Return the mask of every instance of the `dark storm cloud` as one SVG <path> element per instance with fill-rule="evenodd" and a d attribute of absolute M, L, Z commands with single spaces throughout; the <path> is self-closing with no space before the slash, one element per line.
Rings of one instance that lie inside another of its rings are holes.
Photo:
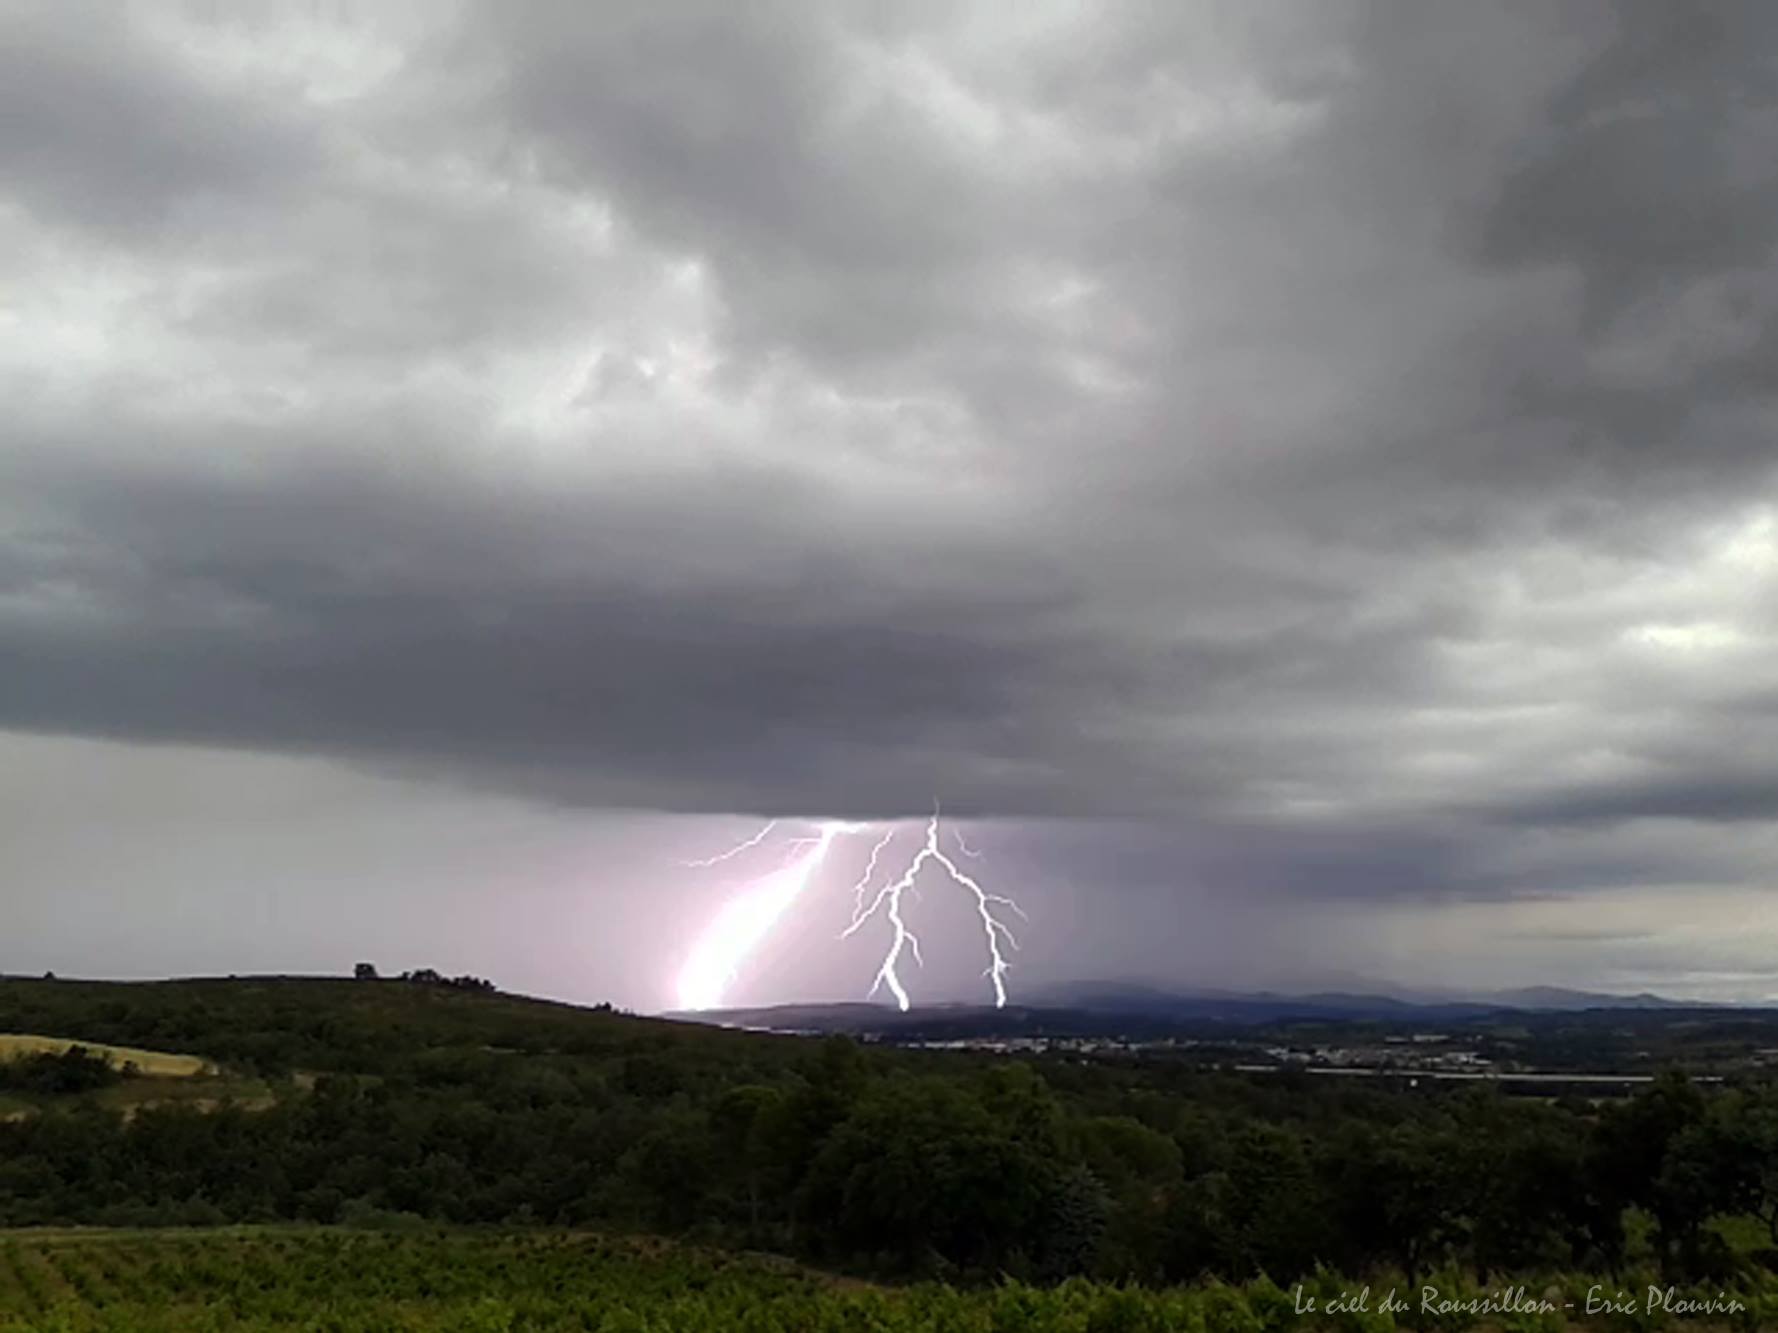
<path fill-rule="evenodd" d="M 153 45 L 106 6 L 77 0 L 66 4 L 27 3 L 8 5 L 4 43 L 0 48 L 0 124 L 0 166 L 14 199 L 40 217 L 118 237 L 160 230 L 181 218 L 248 202 L 267 194 L 293 194 L 319 164 L 318 145 L 274 97 L 245 103 L 200 79 L 174 52 Z"/>
<path fill-rule="evenodd" d="M 1770 224 L 1778 201 L 1778 183 L 1761 164 L 1761 143 L 1772 133 L 1778 74 L 1771 57 L 1778 18 L 1768 7 L 1749 5 L 1668 6 L 1633 2 L 1612 11 L 1610 42 L 1556 89 L 1544 105 L 1547 123 L 1515 148 L 1505 177 L 1480 221 L 1484 255 L 1494 262 L 1574 265 L 1600 287 L 1600 305 L 1634 298 L 1636 286 L 1668 283 L 1691 274 L 1765 266 L 1771 250 Z"/>
<path fill-rule="evenodd" d="M 62 525 L 16 547 L 13 585 L 25 593 L 74 574 L 99 627 L 74 614 L 0 647 L 15 725 L 55 716 L 87 732 L 333 751 L 367 759 L 473 760 L 487 779 L 566 799 L 711 810 L 736 801 L 781 814 L 808 810 L 813 790 L 837 814 L 920 813 L 939 789 L 961 808 L 1005 804 L 1074 814 L 1073 777 L 1044 763 L 1044 752 L 1076 744 L 1075 765 L 1130 769 L 1109 743 L 1055 734 L 1049 717 L 1089 720 L 1093 692 L 1154 690 L 1109 649 L 1055 635 L 1074 612 L 1079 594 L 1011 567 L 994 578 L 994 551 L 954 551 L 987 586 L 956 585 L 935 592 L 901 586 L 895 569 L 856 569 L 844 548 L 782 560 L 770 527 L 791 520 L 780 497 L 733 482 L 701 498 L 700 539 L 717 544 L 728 564 L 643 564 L 655 534 L 682 531 L 697 494 L 631 495 L 613 509 L 594 497 L 566 505 L 535 495 L 464 502 L 460 494 L 355 470 L 195 488 L 138 475 L 125 495 L 96 477 L 57 490 Z M 119 620 L 131 624 L 129 653 L 104 652 Z"/>
<path fill-rule="evenodd" d="M 0 727 L 333 754 L 568 802 L 681 810 L 913 814 L 939 793 L 960 813 L 1177 818 L 1203 848 L 1191 874 L 1285 894 L 1503 896 L 1545 883 L 1685 881 L 1684 865 L 1491 851 L 1501 834 L 1636 820 L 1761 821 L 1774 794 L 1772 375 L 1778 199 L 1758 148 L 1774 127 L 1770 12 L 1761 6 L 1224 6 L 469 6 L 457 26 L 255 29 L 273 10 L 213 30 L 171 9 L 156 27 L 29 5 L 0 59 L 0 153 L 13 183 L 4 228 L 19 276 L 0 375 L 12 406 L 0 460 Z"/>

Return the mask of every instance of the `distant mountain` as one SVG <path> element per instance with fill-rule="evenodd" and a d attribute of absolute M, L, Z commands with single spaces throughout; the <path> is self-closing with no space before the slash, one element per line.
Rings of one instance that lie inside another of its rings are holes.
<path fill-rule="evenodd" d="M 922 1006 L 903 1012 L 889 1006 L 850 1004 L 809 1004 L 673 1013 L 663 1016 L 683 1021 L 778 1031 L 844 1033 L 926 1038 L 1017 1035 L 1158 1037 L 1205 1029 L 1233 1029 L 1296 1021 L 1384 1021 L 1409 1022 L 1456 1021 L 1501 1011 L 1485 1006 L 1414 1006 L 1383 998 L 1330 996 L 1305 997 L 1232 996 L 1226 997 L 1168 997 L 1158 1002 L 1076 1005 L 1009 1005 L 1004 1007 L 952 1004 Z"/>
<path fill-rule="evenodd" d="M 1039 1008 L 1059 1008 L 1098 1014 L 1248 1024 L 1304 1019 L 1352 1020 L 1477 1017 L 1504 1006 L 1484 1001 L 1451 999 L 1417 1000 L 1382 994 L 1327 991 L 1296 995 L 1269 991 L 1243 992 L 1210 989 L 1179 991 L 1122 983 L 1072 983 L 1040 991 L 1026 998 L 1027 1005 Z"/>
<path fill-rule="evenodd" d="M 1486 998 L 1505 1007 L 1544 1010 L 1560 1010 L 1606 1008 L 1629 1009 L 1693 1008 L 1693 1002 L 1669 999 L 1646 992 L 1625 996 L 1548 986 L 1538 986 L 1490 993 Z"/>
<path fill-rule="evenodd" d="M 1002 1010 L 975 1004 L 931 1004 L 905 1012 L 876 1003 L 803 1004 L 667 1014 L 669 1018 L 728 1026 L 793 1031 L 912 1036 L 1045 1034 L 1050 1035 L 1158 1035 L 1200 1029 L 1248 1028 L 1280 1023 L 1313 1022 L 1377 1022 L 1401 1026 L 1458 1023 L 1506 1013 L 1569 1013 L 1616 1009 L 1685 1009 L 1693 1006 L 1649 994 L 1621 996 L 1555 987 L 1535 987 L 1495 992 L 1415 996 L 1411 991 L 1388 994 L 1330 991 L 1296 995 L 1265 991 L 1248 993 L 1210 989 L 1179 991 L 1130 982 L 1072 982 L 1045 988 Z"/>
<path fill-rule="evenodd" d="M 1030 1005 L 1078 1008 L 1108 1012 L 1162 1012 L 1181 1009 L 1198 1012 L 1207 1004 L 1254 1004 L 1382 1015 L 1418 1010 L 1436 1011 L 1518 1009 L 1557 1011 L 1602 1008 L 1690 1008 L 1693 1002 L 1673 1000 L 1647 993 L 1625 996 L 1553 986 L 1541 986 L 1495 991 L 1427 991 L 1366 982 L 1361 989 L 1320 990 L 1299 995 L 1270 991 L 1242 992 L 1210 988 L 1172 990 L 1140 983 L 1116 982 L 1069 982 L 1047 988 L 1025 998 Z"/>
<path fill-rule="evenodd" d="M 666 1012 L 662 1017 L 677 1021 L 712 1023 L 720 1026 L 768 1029 L 778 1031 L 859 1032 L 880 1030 L 900 1016 L 899 1011 L 890 1006 L 867 1002 L 837 1002 L 833 1003 L 795 1004 L 750 1008 Z"/>

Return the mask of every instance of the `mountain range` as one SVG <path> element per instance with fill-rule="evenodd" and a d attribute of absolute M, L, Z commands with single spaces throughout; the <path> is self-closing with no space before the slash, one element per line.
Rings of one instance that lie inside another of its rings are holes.
<path fill-rule="evenodd" d="M 1389 993 L 1330 991 L 1295 994 L 1207 989 L 1173 990 L 1139 983 L 1082 981 L 1045 987 L 1000 1010 L 977 1004 L 944 1003 L 918 1006 L 906 1012 L 874 1002 L 806 1003 L 668 1014 L 673 1018 L 729 1026 L 853 1033 L 889 1033 L 914 1029 L 967 1028 L 972 1034 L 1104 1030 L 1108 1025 L 1154 1031 L 1199 1025 L 1257 1026 L 1289 1021 L 1370 1021 L 1408 1024 L 1467 1020 L 1504 1012 L 1557 1013 L 1615 1009 L 1653 1010 L 1699 1007 L 1645 992 L 1628 996 L 1548 986 L 1482 992 L 1446 993 L 1389 988 Z"/>

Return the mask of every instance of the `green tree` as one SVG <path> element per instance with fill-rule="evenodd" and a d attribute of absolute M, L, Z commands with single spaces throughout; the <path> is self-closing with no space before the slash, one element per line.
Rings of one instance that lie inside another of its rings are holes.
<path fill-rule="evenodd" d="M 785 1094 L 775 1086 L 743 1085 L 725 1091 L 711 1109 L 711 1125 L 718 1150 L 721 1176 L 741 1203 L 749 1232 L 757 1235 L 764 1220 L 764 1196 L 772 1175 L 774 1151 L 773 1128 L 784 1114 Z"/>
<path fill-rule="evenodd" d="M 799 1216 L 824 1221 L 819 1229 L 805 1225 L 804 1241 L 819 1252 L 839 1248 L 881 1255 L 902 1267 L 919 1267 L 933 1257 L 968 1269 L 992 1270 L 1022 1255 L 1028 1261 L 1042 1249 L 1057 1165 L 1012 1137 L 980 1103 L 953 1084 L 938 1080 L 910 1080 L 875 1086 L 833 1132 L 812 1165 L 800 1194 Z"/>
<path fill-rule="evenodd" d="M 1313 1267 L 1327 1250 L 1326 1209 L 1300 1135 L 1276 1125 L 1250 1124 L 1237 1131 L 1233 1141 L 1228 1174 L 1229 1189 L 1224 1205 L 1237 1242 L 1235 1276 L 1246 1277 L 1262 1271 L 1276 1278 L 1296 1275 Z"/>

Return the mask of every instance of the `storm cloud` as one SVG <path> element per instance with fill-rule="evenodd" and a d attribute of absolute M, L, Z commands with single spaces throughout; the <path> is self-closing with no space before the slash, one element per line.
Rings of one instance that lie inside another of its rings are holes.
<path fill-rule="evenodd" d="M 308 756 L 552 809 L 903 818 L 941 798 L 960 817 L 1097 828 L 1079 855 L 1149 857 L 1131 885 L 1238 884 L 1248 896 L 1450 903 L 1600 892 L 1751 892 L 1765 887 L 1778 801 L 1778 275 L 1777 10 L 1753 4 L 749 4 L 152 8 L 13 3 L 0 29 L 0 727 L 20 733 Z"/>

